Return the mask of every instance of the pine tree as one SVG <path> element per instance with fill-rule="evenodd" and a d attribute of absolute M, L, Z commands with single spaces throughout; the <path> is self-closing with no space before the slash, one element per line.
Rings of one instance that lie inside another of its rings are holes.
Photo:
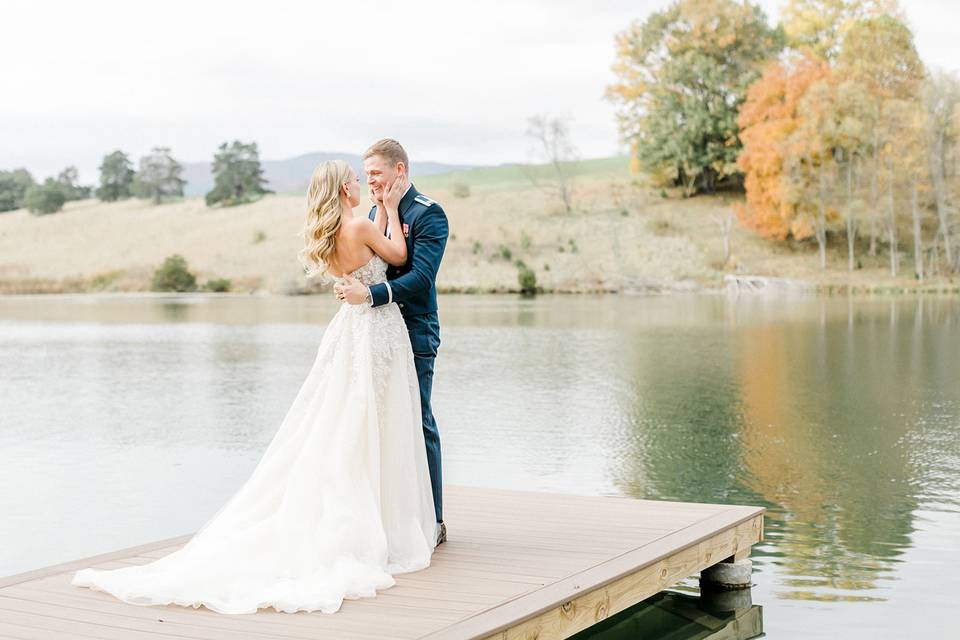
<path fill-rule="evenodd" d="M 127 154 L 119 149 L 105 156 L 99 168 L 100 172 L 100 185 L 95 194 L 101 201 L 110 202 L 125 199 L 133 195 L 134 178 L 135 174 L 132 164 Z"/>
<path fill-rule="evenodd" d="M 182 197 L 185 181 L 180 176 L 183 167 L 170 155 L 170 147 L 156 147 L 151 150 L 151 153 L 141 158 L 138 172 L 135 177 L 135 192 L 140 198 L 152 199 L 155 204 L 159 204 L 166 197 Z"/>
<path fill-rule="evenodd" d="M 235 205 L 250 201 L 261 195 L 270 192 L 265 187 L 266 181 L 263 177 L 263 170 L 260 163 L 257 145 L 255 142 L 244 144 L 236 139 L 232 144 L 222 143 L 214 157 L 213 170 L 215 183 L 213 189 L 207 193 L 205 199 L 208 206 L 218 203 L 228 206 Z"/>

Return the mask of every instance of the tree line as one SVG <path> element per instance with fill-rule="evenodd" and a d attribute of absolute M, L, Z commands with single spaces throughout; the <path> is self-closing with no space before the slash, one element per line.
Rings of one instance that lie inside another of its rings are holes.
<path fill-rule="evenodd" d="M 181 198 L 186 181 L 182 177 L 183 166 L 172 156 L 170 147 L 155 147 L 140 159 L 136 171 L 127 152 L 117 150 L 105 155 L 99 167 L 100 177 L 98 187 L 79 185 L 77 167 L 69 166 L 56 177 L 49 177 L 38 183 L 26 169 L 20 168 L 9 171 L 0 170 L 0 212 L 26 208 L 32 213 L 41 215 L 59 212 L 66 202 L 95 197 L 104 202 L 112 202 L 137 197 L 157 204 L 175 198 Z M 230 206 L 249 202 L 270 191 L 266 188 L 257 143 L 223 142 L 215 153 L 212 170 L 215 186 L 204 196 L 207 206 Z"/>
<path fill-rule="evenodd" d="M 733 0 L 680 0 L 617 35 L 616 82 L 608 88 L 608 96 L 619 105 L 617 117 L 621 135 L 631 146 L 634 169 L 647 171 L 658 183 L 678 185 L 685 196 L 726 188 L 745 189 L 745 201 L 735 208 L 739 221 L 769 239 L 816 242 L 821 267 L 825 268 L 828 240 L 843 241 L 849 271 L 860 267 L 860 251 L 874 257 L 886 249 L 891 275 L 898 275 L 903 249 L 911 253 L 915 277 L 960 270 L 960 251 L 955 206 L 960 187 L 958 164 L 960 136 L 960 81 L 954 73 L 928 69 L 918 56 L 911 32 L 895 0 L 789 0 L 779 25 L 771 26 L 758 6 Z"/>

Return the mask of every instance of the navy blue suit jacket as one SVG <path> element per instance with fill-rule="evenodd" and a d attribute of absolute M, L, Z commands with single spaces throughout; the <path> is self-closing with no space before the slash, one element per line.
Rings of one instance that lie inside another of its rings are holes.
<path fill-rule="evenodd" d="M 370 286 L 374 307 L 392 302 L 397 302 L 403 316 L 414 316 L 437 312 L 436 277 L 447 241 L 449 230 L 447 218 L 441 206 L 417 191 L 413 183 L 399 203 L 399 214 L 402 230 L 391 229 L 391 236 L 406 229 L 407 261 L 402 267 L 389 266 L 387 272 L 388 282 Z M 368 214 L 371 219 L 375 218 L 376 206 Z"/>

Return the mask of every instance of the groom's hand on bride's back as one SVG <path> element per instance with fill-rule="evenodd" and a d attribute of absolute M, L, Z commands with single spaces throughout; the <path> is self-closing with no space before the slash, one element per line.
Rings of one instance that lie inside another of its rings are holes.
<path fill-rule="evenodd" d="M 357 305 L 366 302 L 368 291 L 368 287 L 364 284 L 348 275 L 344 275 L 345 284 L 338 284 L 334 286 L 334 292 L 335 296 L 338 300 L 345 301 L 352 305 Z"/>

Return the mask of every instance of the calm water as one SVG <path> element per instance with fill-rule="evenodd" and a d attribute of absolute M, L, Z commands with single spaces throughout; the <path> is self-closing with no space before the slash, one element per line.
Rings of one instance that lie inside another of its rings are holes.
<path fill-rule="evenodd" d="M 955 632 L 951 608 L 960 598 L 960 298 L 729 298 L 723 294 L 657 297 L 444 297 L 441 303 L 442 341 L 433 400 L 442 435 L 446 483 L 679 500 L 757 504 L 767 506 L 766 541 L 755 548 L 752 599 L 769 638 L 943 637 Z M 329 298 L 180 297 L 0 297 L 0 576 L 195 531 L 247 477 L 271 438 L 313 361 L 325 324 L 337 308 Z M 690 604 L 682 593 L 696 594 L 696 580 L 687 580 L 671 598 L 646 605 L 631 618 L 594 635 L 598 639 L 638 637 L 640 620 L 656 620 Z"/>

